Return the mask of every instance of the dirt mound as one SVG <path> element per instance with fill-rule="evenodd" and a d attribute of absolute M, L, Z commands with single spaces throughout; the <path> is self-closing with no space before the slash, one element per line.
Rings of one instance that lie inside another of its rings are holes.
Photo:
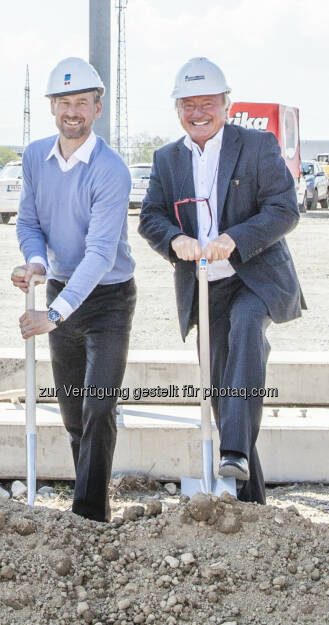
<path fill-rule="evenodd" d="M 119 496 L 128 492 L 145 492 L 156 491 L 159 489 L 160 485 L 159 481 L 144 475 L 132 474 L 125 474 L 121 473 L 111 479 L 110 486 L 110 495 L 112 499 L 115 495 Z"/>
<path fill-rule="evenodd" d="M 102 524 L 83 519 L 71 513 L 40 507 L 30 509 L 20 502 L 0 500 L 0 625 L 76 625 L 86 623 L 101 625 L 133 625 L 137 624 L 172 625 L 187 623 L 191 625 L 233 623 L 238 625 L 308 623 L 323 625 L 329 621 L 329 525 L 315 524 L 300 515 L 294 505 L 284 509 L 237 502 L 225 493 L 220 499 L 199 494 L 191 500 L 181 497 L 180 501 L 161 513 L 161 502 L 156 500 L 134 506 L 139 511 L 126 509 L 123 515 L 114 517 L 110 524 Z"/>

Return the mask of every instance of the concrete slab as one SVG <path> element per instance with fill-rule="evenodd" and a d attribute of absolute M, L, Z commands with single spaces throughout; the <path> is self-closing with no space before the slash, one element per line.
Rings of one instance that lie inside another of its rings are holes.
<path fill-rule="evenodd" d="M 198 406 L 154 405 L 141 404 L 132 406 L 123 405 L 118 420 L 118 435 L 113 468 L 113 472 L 140 472 L 165 480 L 178 480 L 181 476 L 196 477 L 201 476 L 200 435 L 200 410 Z M 293 481 L 329 482 L 329 408 L 308 408 L 306 417 L 301 416 L 301 409 L 280 407 L 278 417 L 272 417 L 273 409 L 264 407 L 262 426 L 258 441 L 258 447 L 266 481 L 275 483 Z M 38 433 L 37 472 L 39 479 L 74 479 L 74 470 L 67 434 L 61 422 L 58 405 L 39 403 L 37 407 L 37 429 Z M 0 403 L 0 478 L 25 478 L 25 410 L 8 403 Z M 213 422 L 214 460 L 214 469 L 217 470 L 219 459 L 219 443 L 217 430 Z"/>
<path fill-rule="evenodd" d="M 278 390 L 278 396 L 264 397 L 264 405 L 329 405 L 328 381 L 329 377 L 329 352 L 291 352 L 272 352 L 269 359 L 265 387 Z M 127 368 L 122 387 L 129 390 L 129 403 L 135 403 L 134 389 L 160 387 L 167 390 L 172 385 L 176 385 L 178 389 L 177 397 L 170 397 L 167 401 L 173 404 L 195 404 L 197 399 L 183 395 L 184 384 L 199 388 L 199 369 L 196 352 L 181 351 L 138 350 L 129 352 Z M 0 391 L 25 387 L 25 376 L 24 372 L 25 360 L 24 349 L 0 349 Z M 48 350 L 37 350 L 36 354 L 38 387 L 50 388 L 54 386 Z M 163 403 L 163 397 L 143 397 L 143 403 Z"/>

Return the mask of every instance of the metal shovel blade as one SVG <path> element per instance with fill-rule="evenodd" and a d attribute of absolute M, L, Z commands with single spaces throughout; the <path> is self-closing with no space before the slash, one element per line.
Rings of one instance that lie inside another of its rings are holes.
<path fill-rule="evenodd" d="M 207 491 L 204 479 L 190 478 L 181 477 L 181 493 L 191 498 L 197 493 L 201 492 L 205 494 L 212 494 L 219 497 L 225 492 L 227 492 L 236 498 L 237 497 L 235 479 L 233 478 L 214 478 L 211 485 L 211 490 Z"/>
<path fill-rule="evenodd" d="M 33 507 L 35 499 L 36 493 L 36 452 L 37 438 L 36 434 L 32 433 L 28 433 L 26 436 L 27 465 L 27 499 L 28 505 Z"/>
<path fill-rule="evenodd" d="M 224 492 L 229 492 L 232 496 L 237 497 L 236 484 L 235 478 L 221 477 L 215 478 L 213 474 L 213 446 L 212 440 L 207 441 L 202 441 L 203 473 L 203 478 L 193 478 L 181 477 L 181 493 L 191 498 L 194 495 L 199 492 L 206 494 L 212 494 L 219 497 Z"/>

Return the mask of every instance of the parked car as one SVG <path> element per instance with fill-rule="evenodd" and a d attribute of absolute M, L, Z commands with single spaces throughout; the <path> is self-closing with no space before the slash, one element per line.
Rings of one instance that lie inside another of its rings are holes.
<path fill-rule="evenodd" d="M 306 212 L 308 207 L 307 194 L 307 189 L 305 177 L 301 174 L 299 181 L 296 191 L 297 195 L 297 200 L 300 213 L 304 213 Z"/>
<path fill-rule="evenodd" d="M 140 209 L 148 187 L 149 186 L 149 182 L 152 164 L 148 163 L 140 163 L 129 166 L 129 168 L 132 180 L 132 184 L 131 191 L 129 199 L 129 209 Z"/>
<path fill-rule="evenodd" d="M 5 165 L 3 169 L 0 172 L 0 222 L 7 224 L 9 221 L 11 216 L 16 214 L 18 210 L 19 200 L 22 187 L 22 161 L 11 161 Z"/>
<path fill-rule="evenodd" d="M 322 208 L 329 208 L 329 192 L 328 188 L 329 184 L 328 177 L 316 160 L 310 160 L 308 161 L 302 161 L 301 167 L 302 173 L 305 178 L 307 190 L 307 205 L 308 209 L 316 209 L 318 201 L 320 203 Z"/>
<path fill-rule="evenodd" d="M 318 154 L 316 159 L 319 163 L 320 167 L 324 170 L 327 175 L 329 176 L 329 153 L 320 153 L 322 154 Z"/>

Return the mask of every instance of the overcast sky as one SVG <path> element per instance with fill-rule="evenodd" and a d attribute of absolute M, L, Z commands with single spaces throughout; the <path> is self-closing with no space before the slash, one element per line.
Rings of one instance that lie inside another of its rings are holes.
<path fill-rule="evenodd" d="M 300 108 L 301 139 L 329 139 L 328 103 L 329 97 L 328 63 L 329 57 L 329 0 L 184 0 L 128 0 L 127 27 L 128 114 L 130 135 L 144 132 L 174 139 L 182 134 L 173 109 L 173 102 L 170 97 L 175 74 L 182 64 L 194 56 L 206 56 L 222 67 L 231 88 L 233 100 L 276 102 Z M 81 56 L 88 59 L 88 28 L 89 0 L 13 0 L 2 2 L 0 33 L 0 144 L 22 144 L 24 87 L 26 63 L 30 68 L 31 94 L 31 138 L 36 139 L 56 132 L 49 110 L 49 103 L 43 96 L 50 69 L 61 59 L 67 56 Z M 115 79 L 115 41 L 113 36 L 113 75 Z M 111 15 L 116 18 L 114 7 Z"/>

